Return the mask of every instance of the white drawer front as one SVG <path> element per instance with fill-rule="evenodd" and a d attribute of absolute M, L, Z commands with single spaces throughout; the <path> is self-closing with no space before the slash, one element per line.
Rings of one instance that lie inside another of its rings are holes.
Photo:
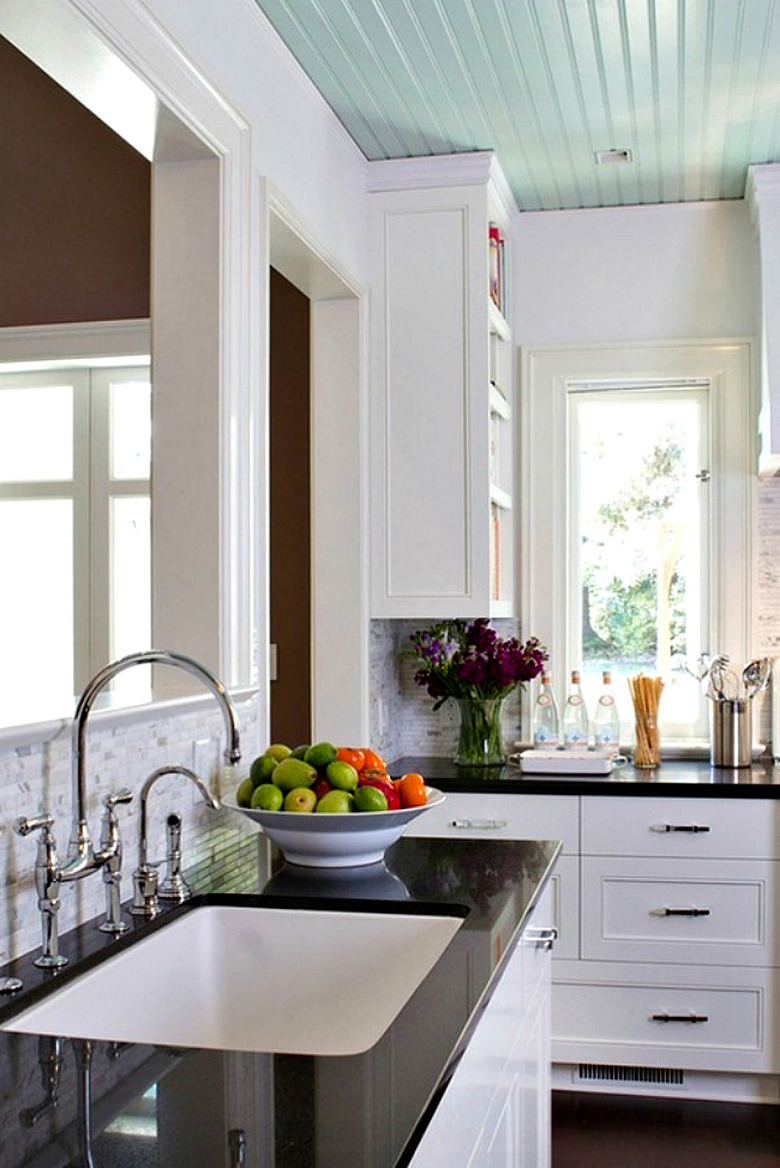
<path fill-rule="evenodd" d="M 695 858 L 774 858 L 780 843 L 780 803 L 773 800 L 697 798 L 693 799 L 593 796 L 582 799 L 582 850 L 585 855 L 664 856 Z"/>
<path fill-rule="evenodd" d="M 407 829 L 406 835 L 426 837 L 521 839 L 553 839 L 562 841 L 564 853 L 576 855 L 579 849 L 579 799 L 575 796 L 535 796 L 531 795 L 462 793 L 447 793 L 447 798 L 441 806 L 430 810 L 412 822 Z"/>
<path fill-rule="evenodd" d="M 680 860 L 613 857 L 584 857 L 582 868 L 582 956 L 587 959 L 746 966 L 780 964 L 776 911 L 776 889 L 780 873 L 778 861 L 725 860 L 718 863 L 707 860 Z"/>
<path fill-rule="evenodd" d="M 676 968 L 655 966 L 620 967 L 610 963 L 597 984 L 567 979 L 559 972 L 553 986 L 553 1056 L 556 1061 L 588 1061 L 659 1066 L 668 1065 L 696 1069 L 776 1072 L 780 1067 L 777 1026 L 773 1024 L 770 991 L 772 971 L 746 970 L 736 984 L 729 984 L 731 971 L 691 968 L 685 979 Z"/>

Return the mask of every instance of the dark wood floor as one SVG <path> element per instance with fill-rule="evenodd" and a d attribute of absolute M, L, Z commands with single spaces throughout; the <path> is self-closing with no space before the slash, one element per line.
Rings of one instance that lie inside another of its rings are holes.
<path fill-rule="evenodd" d="M 553 1168 L 780 1168 L 780 1107 L 744 1104 L 732 1104 L 574 1092 L 556 1091 L 553 1097 Z"/>

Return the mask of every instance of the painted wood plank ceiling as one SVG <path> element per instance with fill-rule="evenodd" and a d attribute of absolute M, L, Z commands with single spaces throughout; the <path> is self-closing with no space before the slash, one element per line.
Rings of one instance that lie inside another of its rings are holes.
<path fill-rule="evenodd" d="M 366 157 L 371 160 L 488 149 L 495 150 L 521 211 L 743 197 L 748 164 L 780 160 L 780 0 L 255 0 Z M 596 164 L 596 151 L 630 150 L 631 161 Z"/>

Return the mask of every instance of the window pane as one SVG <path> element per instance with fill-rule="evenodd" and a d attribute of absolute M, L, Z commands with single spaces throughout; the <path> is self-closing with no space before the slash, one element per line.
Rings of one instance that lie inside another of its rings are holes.
<path fill-rule="evenodd" d="M 73 477 L 73 388 L 69 385 L 37 386 L 0 389 L 0 482 L 67 481 Z"/>
<path fill-rule="evenodd" d="M 150 500 L 148 496 L 126 496 L 111 499 L 111 541 L 110 564 L 111 614 L 111 655 L 115 659 L 129 653 L 151 648 Z M 151 689 L 151 670 L 134 668 L 120 673 L 114 681 L 114 693 L 129 701 L 148 701 Z"/>
<path fill-rule="evenodd" d="M 702 733 L 703 705 L 697 682 L 680 669 L 685 660 L 694 660 L 705 647 L 703 640 L 708 624 L 702 580 L 706 540 L 706 492 L 696 474 L 707 463 L 703 456 L 703 401 L 700 392 L 583 394 L 575 396 L 576 442 L 574 473 L 578 491 L 575 550 L 579 557 L 579 645 L 573 647 L 583 672 L 583 686 L 591 713 L 595 708 L 602 669 L 610 667 L 623 722 L 633 718 L 625 677 L 641 672 L 665 678 L 664 721 L 688 725 L 688 733 Z"/>
<path fill-rule="evenodd" d="M 73 503 L 69 500 L 0 500 L 0 545 L 6 550 L 4 570 L 0 574 L 0 651 L 3 667 L 0 671 L 0 724 L 12 725 L 71 710 L 73 699 Z"/>
<path fill-rule="evenodd" d="M 148 380 L 112 382 L 110 388 L 111 446 L 111 476 L 115 479 L 148 479 L 150 475 L 151 435 L 151 387 Z"/>

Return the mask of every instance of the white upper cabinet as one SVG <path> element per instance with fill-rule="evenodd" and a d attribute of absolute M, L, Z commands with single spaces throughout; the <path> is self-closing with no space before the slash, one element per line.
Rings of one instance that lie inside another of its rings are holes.
<path fill-rule="evenodd" d="M 514 608 L 513 491 L 514 477 L 514 356 L 509 317 L 510 226 L 515 207 L 493 155 L 482 153 L 374 163 L 369 168 L 372 283 L 371 352 L 372 615 L 376 617 L 463 617 L 512 615 Z M 504 314 L 491 298 L 491 277 L 501 280 Z M 491 265 L 490 227 L 502 240 Z"/>
<path fill-rule="evenodd" d="M 775 475 L 780 473 L 780 164 L 762 164 L 749 167 L 746 194 L 759 241 L 761 272 L 761 401 L 759 421 L 759 449 L 758 470 L 761 475 Z"/>

